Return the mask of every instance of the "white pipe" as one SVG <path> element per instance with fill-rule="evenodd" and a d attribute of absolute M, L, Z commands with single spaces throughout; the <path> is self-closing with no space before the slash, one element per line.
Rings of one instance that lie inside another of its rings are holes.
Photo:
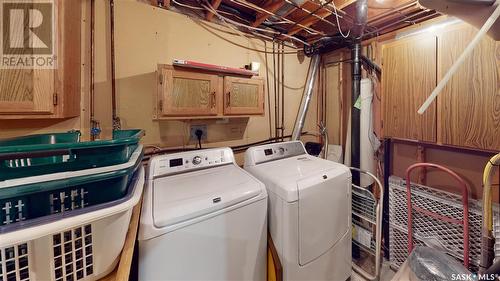
<path fill-rule="evenodd" d="M 373 96 L 372 87 L 372 81 L 368 78 L 361 79 L 360 95 L 361 99 L 360 112 L 360 168 L 371 173 L 375 173 L 375 168 L 374 149 L 370 140 L 370 135 L 373 134 L 372 117 L 372 100 Z M 373 179 L 365 174 L 361 174 L 360 186 L 367 187 L 373 183 Z"/>
<path fill-rule="evenodd" d="M 450 79 L 462 64 L 482 38 L 488 31 L 495 22 L 500 15 L 500 6 L 499 4 L 491 15 L 486 21 L 482 27 L 457 60 L 452 66 L 427 99 L 423 104 L 418 111 L 419 114 L 423 114 L 427 109 L 430 105 L 436 98 Z"/>

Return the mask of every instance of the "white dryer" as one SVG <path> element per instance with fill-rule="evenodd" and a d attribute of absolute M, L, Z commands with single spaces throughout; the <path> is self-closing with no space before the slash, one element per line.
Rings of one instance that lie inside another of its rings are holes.
<path fill-rule="evenodd" d="M 139 233 L 139 280 L 145 281 L 162 280 L 266 280 L 267 234 L 267 194 L 264 184 L 236 165 L 232 151 L 227 148 L 194 151 L 153 157 L 150 162 L 147 183 L 144 196 Z"/>
<path fill-rule="evenodd" d="M 343 165 L 308 155 L 301 141 L 292 142 L 276 143 L 251 148 L 246 151 L 245 158 L 245 169 L 264 182 L 268 191 L 269 211 L 269 227 L 271 235 L 283 267 L 283 280 L 326 280 L 343 281 L 349 278 L 351 274 L 351 175 L 349 168 Z"/>

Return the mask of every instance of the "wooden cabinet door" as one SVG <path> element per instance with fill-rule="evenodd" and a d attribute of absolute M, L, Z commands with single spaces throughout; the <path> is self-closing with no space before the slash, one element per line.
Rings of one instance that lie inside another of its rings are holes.
<path fill-rule="evenodd" d="M 216 75 L 183 71 L 166 68 L 161 68 L 160 83 L 161 92 L 160 103 L 160 111 L 163 116 L 209 116 L 218 114 L 219 87 L 219 83 L 220 78 Z"/>
<path fill-rule="evenodd" d="M 231 77 L 224 77 L 224 115 L 260 115 L 264 114 L 264 83 L 262 79 L 255 79 Z"/>
<path fill-rule="evenodd" d="M 444 144 L 493 150 L 500 150 L 500 43 L 485 36 L 480 43 L 452 77 L 438 98 L 438 102 L 440 118 L 440 132 L 441 140 Z M 439 36 L 438 54 L 438 61 L 439 79 L 444 76 L 478 31 L 473 28 L 465 25 L 455 30 L 448 31 Z"/>
<path fill-rule="evenodd" d="M 423 115 L 418 115 L 417 110 L 432 91 L 436 85 L 436 48 L 437 42 L 435 36 L 426 35 L 408 38 L 389 43 L 383 46 L 383 68 L 382 75 L 383 107 L 384 114 L 383 121 L 383 128 L 385 136 L 431 142 L 436 142 L 436 103 L 433 103 Z"/>
<path fill-rule="evenodd" d="M 48 69 L 0 69 L 0 116 L 4 114 L 52 114 L 54 111 L 54 104 L 55 82 L 54 77 L 55 71 Z"/>

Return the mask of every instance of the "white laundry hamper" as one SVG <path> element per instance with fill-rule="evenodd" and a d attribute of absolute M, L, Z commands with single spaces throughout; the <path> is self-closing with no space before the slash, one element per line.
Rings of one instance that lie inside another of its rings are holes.
<path fill-rule="evenodd" d="M 121 200 L 85 209 L 77 210 L 79 213 L 49 222 L 0 234 L 0 281 L 57 281 L 96 280 L 110 273 L 115 267 L 124 244 L 133 208 L 140 200 L 144 184 L 144 168 L 141 164 L 130 183 L 128 195 Z"/>

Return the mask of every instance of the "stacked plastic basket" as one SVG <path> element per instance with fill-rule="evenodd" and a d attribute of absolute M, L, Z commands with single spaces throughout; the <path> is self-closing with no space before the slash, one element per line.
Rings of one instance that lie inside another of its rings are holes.
<path fill-rule="evenodd" d="M 143 130 L 125 130 L 114 132 L 112 140 L 85 142 L 79 142 L 80 132 L 34 135 L 4 140 L 0 140 L 0 281 L 50 280 L 57 281 L 95 280 L 111 272 L 116 264 L 124 243 L 133 208 L 139 202 L 144 182 L 144 171 L 142 166 L 143 150 L 139 142 L 143 134 Z"/>

